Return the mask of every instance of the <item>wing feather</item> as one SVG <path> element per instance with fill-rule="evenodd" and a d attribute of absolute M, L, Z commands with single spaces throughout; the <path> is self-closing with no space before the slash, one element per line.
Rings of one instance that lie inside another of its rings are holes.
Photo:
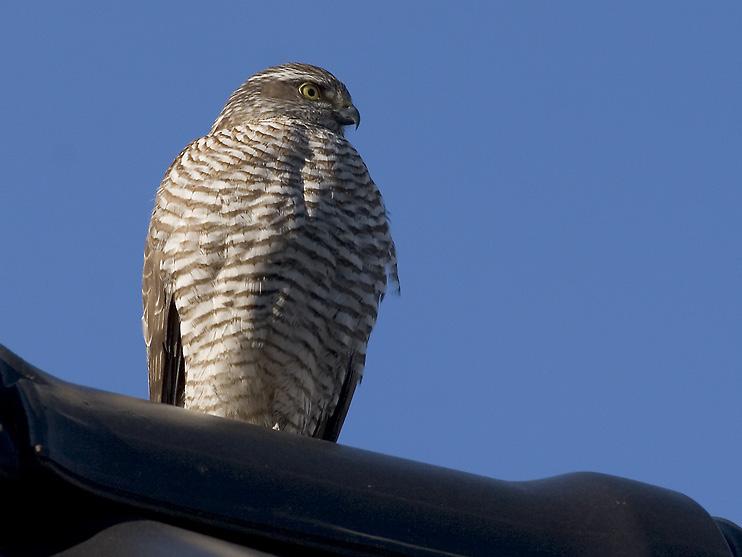
<path fill-rule="evenodd" d="M 180 321 L 173 297 L 162 280 L 161 269 L 162 254 L 153 248 L 151 237 L 145 249 L 142 290 L 143 298 L 143 330 L 148 356 L 149 382 L 149 396 L 151 401 L 184 406 L 185 367 L 180 332 Z"/>
<path fill-rule="evenodd" d="M 363 364 L 357 366 L 356 357 L 352 354 L 349 359 L 345 376 L 339 395 L 337 404 L 332 414 L 328 414 L 318 423 L 317 428 L 313 436 L 336 443 L 345 420 L 356 388 L 360 382 L 362 377 Z"/>

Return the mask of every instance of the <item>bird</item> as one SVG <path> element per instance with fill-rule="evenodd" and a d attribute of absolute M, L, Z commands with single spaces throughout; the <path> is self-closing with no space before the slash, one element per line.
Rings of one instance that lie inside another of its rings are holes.
<path fill-rule="evenodd" d="M 208 133 L 187 145 L 167 169 L 157 192 L 146 238 L 142 282 L 143 311 L 142 322 L 147 353 L 150 400 L 287 432 L 336 442 L 365 365 L 367 345 L 377 318 L 379 305 L 390 285 L 400 292 L 396 251 L 385 203 L 364 162 L 344 134 L 345 126 L 360 125 L 360 115 L 345 84 L 324 68 L 302 63 L 287 63 L 256 72 L 232 93 Z"/>

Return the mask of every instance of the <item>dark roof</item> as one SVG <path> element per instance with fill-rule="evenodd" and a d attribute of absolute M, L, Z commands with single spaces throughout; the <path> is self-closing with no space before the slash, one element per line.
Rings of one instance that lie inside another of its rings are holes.
<path fill-rule="evenodd" d="M 79 544 L 92 536 L 103 539 L 138 524 L 167 537 L 184 530 L 281 555 L 328 553 L 351 555 L 507 555 L 530 556 L 583 555 L 620 556 L 654 555 L 728 557 L 730 553 L 715 523 L 701 507 L 684 495 L 640 482 L 594 473 L 577 473 L 535 481 L 506 482 L 378 454 L 323 441 L 263 429 L 246 424 L 69 384 L 40 371 L 0 346 L 0 486 L 16 507 L 4 526 L 35 520 L 42 535 L 30 540 L 16 534 L 0 536 L 0 551 L 45 554 Z"/>

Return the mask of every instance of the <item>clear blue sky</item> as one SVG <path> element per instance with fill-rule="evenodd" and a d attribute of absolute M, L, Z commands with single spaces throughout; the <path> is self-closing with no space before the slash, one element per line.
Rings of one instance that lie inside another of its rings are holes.
<path fill-rule="evenodd" d="M 146 397 L 146 364 L 140 324 L 140 278 L 144 238 L 156 188 L 168 164 L 189 141 L 207 131 L 229 93 L 254 71 L 285 61 L 303 61 L 327 67 L 346 83 L 364 118 L 360 130 L 348 132 L 385 196 L 399 253 L 402 296 L 386 298 L 371 342 L 365 379 L 356 396 L 340 442 L 503 479 L 529 479 L 578 470 L 592 470 L 630 477 L 683 491 L 714 513 L 742 522 L 742 8 L 740 2 L 590 2 L 409 3 L 295 3 L 289 8 L 249 2 L 6 3 L 1 10 L 0 185 L 0 341 L 32 362 L 68 380 L 139 397 Z"/>

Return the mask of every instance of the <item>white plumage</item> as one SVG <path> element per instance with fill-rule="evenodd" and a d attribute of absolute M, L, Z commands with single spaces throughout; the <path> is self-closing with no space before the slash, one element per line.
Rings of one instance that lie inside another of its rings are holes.
<path fill-rule="evenodd" d="M 343 136 L 342 126 L 360 120 L 345 86 L 323 69 L 302 64 L 286 64 L 257 73 L 233 94 L 209 134 L 188 146 L 171 165 L 159 189 L 147 239 L 143 283 L 145 340 L 148 348 L 151 399 L 287 431 L 336 440 L 363 369 L 367 344 L 390 273 L 396 283 L 396 259 L 383 201 L 360 156 Z"/>

